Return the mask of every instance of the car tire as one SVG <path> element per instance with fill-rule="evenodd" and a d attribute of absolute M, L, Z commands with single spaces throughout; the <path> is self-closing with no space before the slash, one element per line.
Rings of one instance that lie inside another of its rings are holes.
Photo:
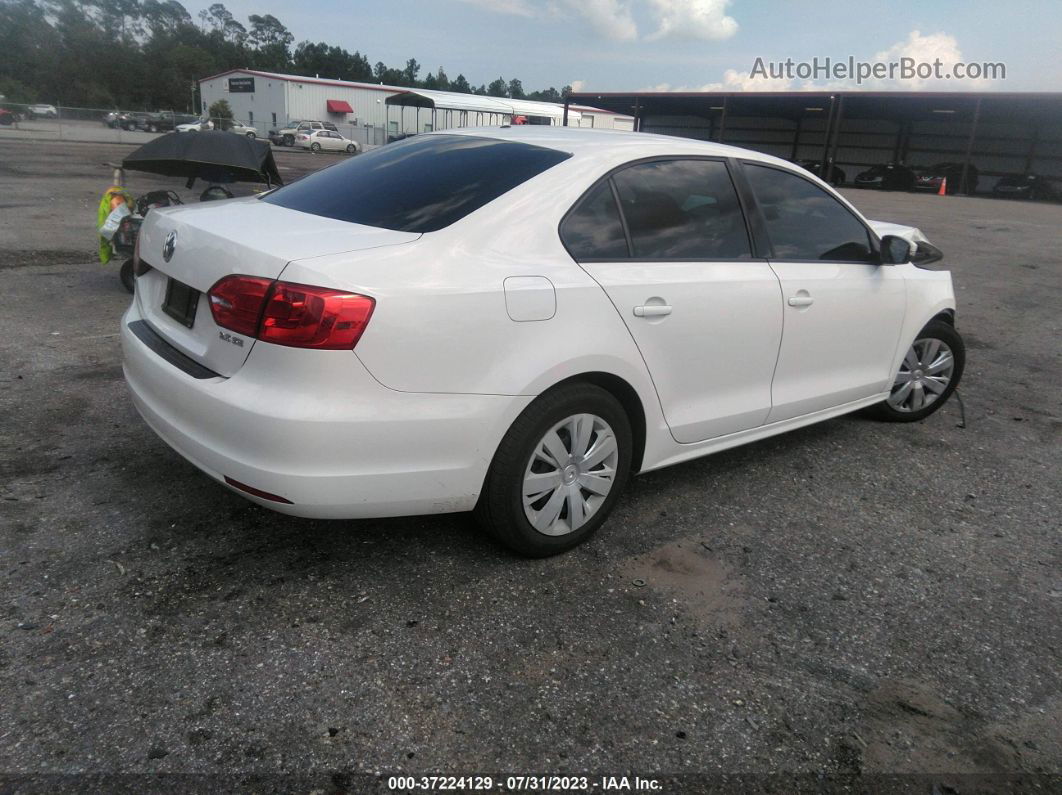
<path fill-rule="evenodd" d="M 134 273 L 134 267 L 133 260 L 130 258 L 123 262 L 121 266 L 119 275 L 122 284 L 130 294 L 134 293 L 135 288 Z"/>
<path fill-rule="evenodd" d="M 290 135 L 283 135 L 283 145 L 290 147 L 294 145 L 294 137 Z"/>
<path fill-rule="evenodd" d="M 346 152 L 349 154 L 356 154 L 358 151 L 356 146 L 352 144 L 346 146 Z"/>
<path fill-rule="evenodd" d="M 493 458 L 474 512 L 476 519 L 487 532 L 510 549 L 525 557 L 540 558 L 562 553 L 585 541 L 604 523 L 627 482 L 632 462 L 633 437 L 629 418 L 620 402 L 606 390 L 588 383 L 566 383 L 543 394 L 522 412 L 503 438 Z M 549 446 L 568 458 L 561 461 L 540 456 Z M 542 487 L 542 493 L 527 492 Z"/>
<path fill-rule="evenodd" d="M 321 152 L 321 146 L 318 142 L 313 142 L 310 146 L 311 151 L 315 154 Z"/>
<path fill-rule="evenodd" d="M 249 132 L 245 134 L 247 138 L 254 140 L 256 137 L 255 133 L 251 132 Z"/>
<path fill-rule="evenodd" d="M 903 360 L 890 388 L 890 397 L 869 410 L 870 416 L 883 421 L 898 422 L 913 422 L 921 420 L 934 413 L 944 404 L 959 385 L 965 367 L 965 343 L 951 323 L 937 319 L 932 321 L 920 332 Z M 944 356 L 950 352 L 950 363 L 945 361 Z"/>

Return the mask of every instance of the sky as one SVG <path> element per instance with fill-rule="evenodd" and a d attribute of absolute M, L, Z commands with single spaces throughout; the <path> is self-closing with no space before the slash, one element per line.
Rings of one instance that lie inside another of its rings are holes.
<path fill-rule="evenodd" d="M 1062 91 L 1062 3 L 1057 0 L 891 0 L 803 0 L 484 0 L 316 0 L 310 3 L 291 3 L 286 0 L 230 0 L 224 4 L 242 22 L 251 13 L 272 13 L 290 29 L 297 40 L 326 41 L 400 68 L 412 56 L 422 65 L 421 76 L 442 66 L 451 79 L 462 72 L 474 86 L 499 78 L 519 78 L 526 90 L 571 85 L 580 91 L 695 90 L 789 90 L 831 87 L 844 89 Z M 955 62 L 1004 62 L 1007 79 L 872 79 L 859 86 L 854 80 L 783 78 L 766 80 L 752 74 L 757 58 L 769 62 L 847 59 L 850 55 L 858 61 L 890 61 L 905 57 L 931 62 L 939 57 L 947 73 Z M 207 3 L 186 3 L 193 16 Z"/>

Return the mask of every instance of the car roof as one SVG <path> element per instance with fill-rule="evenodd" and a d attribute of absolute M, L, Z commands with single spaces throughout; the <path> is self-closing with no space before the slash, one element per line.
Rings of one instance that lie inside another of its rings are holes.
<path fill-rule="evenodd" d="M 682 155 L 741 158 L 779 165 L 792 171 L 793 163 L 781 158 L 730 145 L 681 137 L 638 132 L 539 125 L 515 125 L 496 127 L 478 127 L 443 130 L 422 135 L 466 135 L 521 142 L 568 152 L 577 157 L 591 156 L 622 158 L 651 157 L 661 155 Z"/>

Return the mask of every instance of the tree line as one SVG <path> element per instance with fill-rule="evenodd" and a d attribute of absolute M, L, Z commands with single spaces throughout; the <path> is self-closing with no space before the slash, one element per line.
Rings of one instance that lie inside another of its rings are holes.
<path fill-rule="evenodd" d="M 200 78 L 239 67 L 307 76 L 495 96 L 558 102 L 571 90 L 570 86 L 526 92 L 520 80 L 499 78 L 476 87 L 461 73 L 451 80 L 443 68 L 422 74 L 422 66 L 411 57 L 401 69 L 378 62 L 371 64 L 367 55 L 323 42 L 303 41 L 295 45 L 293 35 L 276 16 L 251 14 L 244 24 L 218 2 L 193 17 L 178 0 L 0 0 L 0 94 L 8 102 L 61 104 L 68 106 L 154 110 L 194 110 L 192 86 Z"/>

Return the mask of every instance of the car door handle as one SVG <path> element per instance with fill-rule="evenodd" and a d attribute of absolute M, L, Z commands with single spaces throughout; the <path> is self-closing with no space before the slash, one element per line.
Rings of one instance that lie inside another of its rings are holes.
<path fill-rule="evenodd" d="M 670 314 L 672 310 L 671 305 L 645 305 L 634 307 L 633 312 L 636 317 L 652 317 L 665 316 Z"/>
<path fill-rule="evenodd" d="M 808 295 L 797 295 L 799 296 L 789 297 L 788 302 L 789 306 L 796 307 L 804 307 L 811 306 L 814 302 L 814 298 Z"/>

